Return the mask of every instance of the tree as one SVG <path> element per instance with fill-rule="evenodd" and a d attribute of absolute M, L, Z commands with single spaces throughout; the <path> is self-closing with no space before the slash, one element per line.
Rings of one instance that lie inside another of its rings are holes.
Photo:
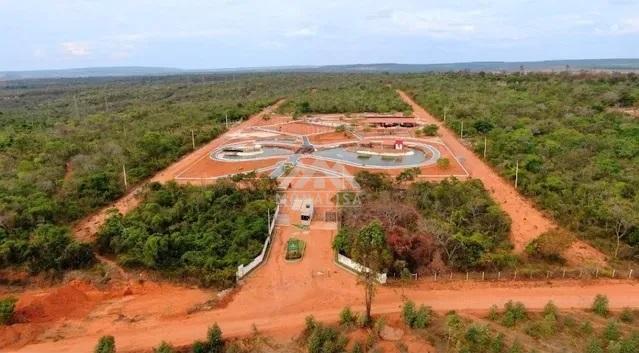
<path fill-rule="evenodd" d="M 491 131 L 494 127 L 494 125 L 490 122 L 486 120 L 478 120 L 473 123 L 473 127 L 479 132 L 482 134 L 485 134 Z"/>
<path fill-rule="evenodd" d="M 592 307 L 593 312 L 603 317 L 607 316 L 609 312 L 609 302 L 607 296 L 599 294 L 595 297 L 595 298 L 593 302 Z"/>
<path fill-rule="evenodd" d="M 639 225 L 639 215 L 636 211 L 637 208 L 633 206 L 631 202 L 625 199 L 619 198 L 614 198 L 607 202 L 606 209 L 607 216 L 613 221 L 613 226 L 616 242 L 614 253 L 614 258 L 618 257 L 621 241 L 630 231 L 630 230 Z"/>
<path fill-rule="evenodd" d="M 208 348 L 207 353 L 224 353 L 225 342 L 220 328 L 217 323 L 208 329 L 207 338 L 207 342 Z"/>
<path fill-rule="evenodd" d="M 415 180 L 416 177 L 421 173 L 421 169 L 417 167 L 413 167 L 413 168 L 404 169 L 396 178 L 397 182 L 411 181 Z"/>
<path fill-rule="evenodd" d="M 422 130 L 423 134 L 427 136 L 436 136 L 439 128 L 438 125 L 434 124 L 429 124 L 425 126 L 424 126 Z"/>
<path fill-rule="evenodd" d="M 450 161 L 449 159 L 444 157 L 445 158 L 439 158 L 436 163 L 438 167 L 442 168 L 443 169 L 448 169 L 450 166 Z"/>
<path fill-rule="evenodd" d="M 102 336 L 99 340 L 94 351 L 96 353 L 115 353 L 116 351 L 115 344 L 115 340 L 113 336 L 107 335 L 109 336 Z"/>
<path fill-rule="evenodd" d="M 379 221 L 375 220 L 360 230 L 353 239 L 351 250 L 352 259 L 368 269 L 359 273 L 360 282 L 363 284 L 365 291 L 365 300 L 366 310 L 364 320 L 365 325 L 370 325 L 372 321 L 371 316 L 372 303 L 376 288 L 378 273 L 383 272 L 392 260 L 391 254 L 387 245 L 385 232 Z"/>

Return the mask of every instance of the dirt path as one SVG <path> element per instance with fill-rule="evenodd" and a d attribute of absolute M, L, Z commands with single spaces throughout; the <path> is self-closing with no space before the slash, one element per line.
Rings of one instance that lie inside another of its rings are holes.
<path fill-rule="evenodd" d="M 265 108 L 245 121 L 234 126 L 225 133 L 188 154 L 144 182 L 130 190 L 129 193 L 119 199 L 112 204 L 103 208 L 97 212 L 84 218 L 75 224 L 73 228 L 73 232 L 77 239 L 84 241 L 92 241 L 95 234 L 106 218 L 110 209 L 115 208 L 121 213 L 125 214 L 138 205 L 140 200 L 137 196 L 147 182 L 166 182 L 174 179 L 174 177 L 194 163 L 202 159 L 207 157 L 209 152 L 232 138 L 232 132 L 241 130 L 259 123 L 263 115 L 273 113 L 285 100 L 281 99 L 274 104 Z"/>
<path fill-rule="evenodd" d="M 348 304 L 358 311 L 363 311 L 361 288 L 355 284 L 355 277 L 346 275 L 339 269 L 329 275 L 313 277 L 309 272 L 295 271 L 298 275 L 295 279 L 280 273 L 276 275 L 264 268 L 259 270 L 260 280 L 252 278 L 227 308 L 188 315 L 176 313 L 152 320 L 142 320 L 131 323 L 118 322 L 114 328 L 109 322 L 82 321 L 65 323 L 69 327 L 84 325 L 85 331 L 76 332 L 65 339 L 52 340 L 23 347 L 12 351 L 21 352 L 87 352 L 92 350 L 100 335 L 115 334 L 119 352 L 147 350 L 164 340 L 176 345 L 186 345 L 205 336 L 207 327 L 215 322 L 219 323 L 226 337 L 233 337 L 251 335 L 254 325 L 261 332 L 281 341 L 288 341 L 301 331 L 305 317 L 312 314 L 321 321 L 335 322 L 341 309 Z M 595 295 L 602 293 L 608 295 L 613 309 L 639 306 L 639 284 L 619 281 L 584 284 L 576 282 L 557 284 L 541 283 L 539 287 L 528 283 L 507 283 L 508 287 L 496 287 L 494 283 L 454 283 L 452 288 L 432 287 L 423 284 L 412 288 L 381 288 L 374 302 L 374 314 L 387 314 L 399 312 L 404 298 L 409 298 L 417 302 L 432 306 L 436 311 L 443 312 L 450 310 L 475 313 L 484 312 L 493 304 L 502 305 L 509 300 L 522 301 L 530 310 L 541 310 L 548 300 L 553 300 L 561 309 L 589 308 Z M 295 265 L 272 261 L 272 266 L 291 266 L 304 267 L 303 262 Z M 136 302 L 135 307 L 144 308 L 144 302 Z M 342 282 L 343 286 L 326 286 Z M 146 315 L 152 308 L 146 307 L 144 311 Z"/>
<path fill-rule="evenodd" d="M 169 287 L 165 290 L 157 291 L 157 295 L 139 294 L 114 298 L 97 305 L 86 315 L 48 324 L 47 334 L 31 339 L 32 344 L 4 347 L 1 351 L 26 352 L 87 352 L 92 350 L 101 335 L 115 335 L 119 352 L 148 351 L 163 339 L 177 346 L 189 344 L 204 337 L 209 326 L 217 321 L 227 338 L 251 335 L 254 325 L 261 332 L 281 342 L 287 342 L 300 333 L 306 316 L 311 315 L 322 321 L 335 322 L 341 309 L 347 305 L 358 311 L 363 311 L 363 288 L 357 284 L 357 278 L 334 263 L 331 244 L 337 228 L 334 223 L 314 221 L 310 229 L 304 230 L 294 226 L 300 215 L 284 205 L 267 260 L 263 265 L 247 276 L 228 303 L 218 309 L 194 312 L 188 310 L 208 297 L 205 291 Z M 582 281 L 545 282 L 419 282 L 403 287 L 384 286 L 379 288 L 374 305 L 374 314 L 397 314 L 405 298 L 429 305 L 438 311 L 457 310 L 474 313 L 486 311 L 493 304 L 502 305 L 509 300 L 519 300 L 531 309 L 540 309 L 551 299 L 561 308 L 588 308 L 596 294 L 604 294 L 609 297 L 612 308 L 639 307 L 639 284 L 634 281 L 601 281 Z M 292 263 L 284 260 L 285 244 L 289 237 L 302 238 L 306 243 L 306 253 L 301 261 Z M 306 197 L 315 193 L 331 193 L 326 187 L 311 192 L 306 185 L 293 183 L 287 194 L 287 198 Z M 333 204 L 329 195 L 314 195 L 320 209 L 329 210 Z"/>
<path fill-rule="evenodd" d="M 512 221 L 511 240 L 517 252 L 523 251 L 526 245 L 541 234 L 557 226 L 541 212 L 534 207 L 531 202 L 520 195 L 514 187 L 512 182 L 504 180 L 498 173 L 460 142 L 456 133 L 447 128 L 442 122 L 434 117 L 418 104 L 403 91 L 397 90 L 403 101 L 410 105 L 417 119 L 422 122 L 439 125 L 439 136 L 449 147 L 459 160 L 463 160 L 463 165 L 469 172 L 471 177 L 480 179 L 505 212 L 509 215 Z M 575 262 L 586 262 L 605 263 L 605 256 L 589 245 L 580 242 L 576 246 L 582 251 L 573 254 L 583 256 L 583 259 L 571 259 Z"/>

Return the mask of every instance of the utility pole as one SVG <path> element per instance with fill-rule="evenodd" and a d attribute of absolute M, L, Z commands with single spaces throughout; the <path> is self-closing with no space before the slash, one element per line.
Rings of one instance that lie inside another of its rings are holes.
<path fill-rule="evenodd" d="M 488 137 L 484 136 L 484 145 L 483 154 L 483 158 L 486 159 L 487 151 L 487 138 Z"/>
<path fill-rule="evenodd" d="M 461 129 L 460 134 L 462 140 L 463 138 L 464 122 L 462 119 L 461 124 Z"/>
<path fill-rule="evenodd" d="M 228 114 L 229 113 L 225 112 L 225 124 L 227 130 L 228 128 Z"/>
<path fill-rule="evenodd" d="M 123 177 L 125 189 L 125 191 L 129 189 L 128 188 L 127 175 L 126 170 L 124 162 L 122 165 L 123 171 Z"/>
<path fill-rule="evenodd" d="M 518 159 L 516 162 L 516 168 L 515 183 L 515 187 L 517 190 L 518 186 L 518 169 L 519 171 L 518 163 Z"/>
<path fill-rule="evenodd" d="M 444 123 L 446 123 L 447 119 L 447 112 L 448 108 L 447 105 L 444 109 Z"/>
<path fill-rule="evenodd" d="M 193 150 L 195 150 L 195 146 L 194 131 L 195 130 L 191 129 L 192 144 Z"/>

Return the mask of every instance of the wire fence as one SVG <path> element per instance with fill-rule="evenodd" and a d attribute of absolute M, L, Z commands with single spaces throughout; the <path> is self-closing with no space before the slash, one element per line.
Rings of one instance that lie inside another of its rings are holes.
<path fill-rule="evenodd" d="M 639 274 L 633 269 L 625 269 L 621 270 L 605 268 L 567 269 L 562 268 L 550 270 L 531 270 L 527 269 L 521 270 L 493 271 L 444 272 L 435 272 L 420 274 L 413 273 L 402 275 L 399 273 L 389 273 L 389 282 L 412 280 L 437 282 L 454 281 L 536 281 L 559 280 L 574 280 L 579 279 L 583 280 L 596 279 L 624 279 L 635 280 L 639 279 Z"/>

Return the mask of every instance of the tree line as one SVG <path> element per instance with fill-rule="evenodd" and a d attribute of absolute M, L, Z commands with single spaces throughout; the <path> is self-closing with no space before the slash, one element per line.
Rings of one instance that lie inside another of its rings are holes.
<path fill-rule="evenodd" d="M 420 104 L 445 121 L 448 127 L 460 133 L 463 121 L 464 139 L 472 145 L 478 155 L 483 155 L 486 140 L 486 159 L 505 177 L 514 180 L 518 164 L 518 186 L 521 192 L 530 197 L 564 226 L 607 252 L 612 257 L 636 260 L 639 255 L 639 152 L 639 120 L 629 115 L 625 115 L 613 108 L 639 106 L 639 79 L 638 75 L 604 74 L 538 74 L 516 75 L 451 73 L 426 75 L 404 75 L 396 80 L 397 85 L 407 90 Z"/>

